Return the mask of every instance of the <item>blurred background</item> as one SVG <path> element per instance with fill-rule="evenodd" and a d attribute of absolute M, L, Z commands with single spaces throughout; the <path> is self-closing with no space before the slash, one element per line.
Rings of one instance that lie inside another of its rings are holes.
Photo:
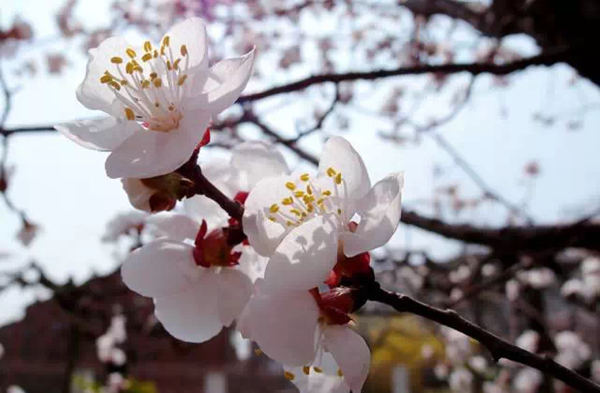
<path fill-rule="evenodd" d="M 74 91 L 84 78 L 88 51 L 110 36 L 123 35 L 131 42 L 158 41 L 171 25 L 194 14 L 208 21 L 210 63 L 257 48 L 255 71 L 239 103 L 223 113 L 212 129 L 212 143 L 202 150 L 201 163 L 228 157 L 230 149 L 243 141 L 266 140 L 277 143 L 292 169 L 313 168 L 325 140 L 331 135 L 344 135 L 362 156 L 374 182 L 393 171 L 406 171 L 402 223 L 391 243 L 371 255 L 381 285 L 440 307 L 449 307 L 517 345 L 551 357 L 588 377 L 600 378 L 600 246 L 600 93 L 600 62 L 594 54 L 600 34 L 600 6 L 597 1 L 524 0 L 468 1 L 440 0 L 18 0 L 0 1 L 0 391 L 37 393 L 96 392 L 295 392 L 294 386 L 283 378 L 283 370 L 230 329 L 206 343 L 195 346 L 172 339 L 154 318 L 152 301 L 126 289 L 117 271 L 126 254 L 144 242 L 146 214 L 133 211 L 119 181 L 105 177 L 104 154 L 83 149 L 52 130 L 53 124 L 98 116 L 77 102 Z M 571 391 L 548 377 L 508 362 L 495 365 L 488 352 L 465 336 L 409 315 L 401 315 L 370 303 L 354 317 L 373 354 L 371 373 L 364 392 L 508 392 L 531 393 Z"/>

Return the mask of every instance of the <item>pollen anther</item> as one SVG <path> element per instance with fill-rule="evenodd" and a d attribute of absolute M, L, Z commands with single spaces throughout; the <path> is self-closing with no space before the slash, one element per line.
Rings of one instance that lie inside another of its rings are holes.
<path fill-rule="evenodd" d="M 111 58 L 111 63 L 116 64 L 121 64 L 123 61 L 124 60 L 120 57 L 116 56 Z"/>
<path fill-rule="evenodd" d="M 285 184 L 286 188 L 287 188 L 292 191 L 296 189 L 296 188 L 295 184 L 291 182 L 288 182 Z"/>
<path fill-rule="evenodd" d="M 307 173 L 305 173 L 301 175 L 300 178 L 303 181 L 308 181 L 309 179 L 309 174 Z"/>
<path fill-rule="evenodd" d="M 327 174 L 330 178 L 331 177 L 335 176 L 337 172 L 332 168 L 330 166 L 327 170 Z"/>
<path fill-rule="evenodd" d="M 163 43 L 162 41 L 163 46 L 164 46 L 168 47 L 170 43 L 170 36 L 165 36 L 163 39 Z"/>
<path fill-rule="evenodd" d="M 145 53 L 142 57 L 142 61 L 146 62 L 152 59 L 152 54 L 150 53 Z"/>
<path fill-rule="evenodd" d="M 285 379 L 290 380 L 288 381 L 293 381 L 295 379 L 295 375 L 292 373 L 288 371 L 285 371 L 284 374 Z"/>
<path fill-rule="evenodd" d="M 131 120 L 130 121 L 135 119 L 135 115 L 132 109 L 130 108 L 125 108 L 125 113 L 127 120 Z"/>
<path fill-rule="evenodd" d="M 272 204 L 269 209 L 270 212 L 273 213 L 277 213 L 279 210 L 279 206 L 276 204 Z"/>
<path fill-rule="evenodd" d="M 184 84 L 187 78 L 187 75 L 183 74 L 185 75 L 181 75 L 178 80 L 178 85 L 180 86 Z"/>
<path fill-rule="evenodd" d="M 146 52 L 151 52 L 152 50 L 152 45 L 150 41 L 145 41 L 144 46 L 145 53 Z"/>
<path fill-rule="evenodd" d="M 310 367 L 308 366 L 304 366 L 303 368 L 303 372 L 305 375 L 309 375 L 310 371 Z"/>
<path fill-rule="evenodd" d="M 126 51 L 126 54 L 132 59 L 136 57 L 136 53 L 132 48 L 128 48 Z"/>
<path fill-rule="evenodd" d="M 180 49 L 180 52 L 182 56 L 186 56 L 188 55 L 188 51 L 186 45 L 182 45 Z"/>

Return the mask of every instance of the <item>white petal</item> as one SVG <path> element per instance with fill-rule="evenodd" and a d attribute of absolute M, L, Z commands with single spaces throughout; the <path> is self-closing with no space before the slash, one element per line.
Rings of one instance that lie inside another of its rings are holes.
<path fill-rule="evenodd" d="M 117 98 L 110 88 L 100 82 L 100 78 L 104 75 L 105 71 L 109 71 L 114 74 L 116 74 L 115 64 L 112 64 L 110 60 L 113 57 L 121 57 L 127 62 L 126 49 L 131 46 L 121 37 L 112 37 L 105 40 L 96 48 L 89 51 L 90 59 L 87 65 L 86 77 L 77 90 L 77 97 L 80 102 L 89 109 L 100 110 L 115 115 L 113 103 Z"/>
<path fill-rule="evenodd" d="M 284 365 L 284 370 L 290 373 L 294 376 L 291 381 L 298 389 L 300 393 L 350 393 L 350 388 L 344 381 L 343 377 L 340 377 L 336 374 L 328 374 L 324 372 L 318 373 L 311 369 L 308 376 L 304 372 L 303 367 L 297 367 L 291 368 Z M 325 353 L 324 357 L 330 356 L 329 354 Z"/>
<path fill-rule="evenodd" d="M 84 120 L 56 125 L 55 129 L 68 138 L 85 148 L 102 151 L 111 151 L 119 146 L 137 130 L 141 130 L 141 126 L 134 122 L 129 122 L 116 119 L 112 117 L 101 118 L 103 119 Z"/>
<path fill-rule="evenodd" d="M 209 228 L 214 228 L 220 226 L 225 226 L 229 217 L 227 213 L 215 202 L 204 196 L 197 195 L 191 198 L 185 199 L 183 202 L 184 212 L 193 219 L 198 222 L 206 221 Z M 221 190 L 223 189 L 217 187 Z"/>
<path fill-rule="evenodd" d="M 369 348 L 361 336 L 346 326 L 336 325 L 324 328 L 324 344 L 333 357 L 343 373 L 346 384 L 351 388 L 353 393 L 360 393 L 363 385 L 369 373 L 371 358 L 371 354 Z"/>
<path fill-rule="evenodd" d="M 245 209 L 243 219 L 243 227 L 250 243 L 260 255 L 269 256 L 274 252 L 284 235 L 290 231 L 292 227 L 286 227 L 279 223 L 272 222 L 264 215 L 264 210 L 274 203 L 280 203 L 282 199 L 289 196 L 290 192 L 285 187 L 285 183 L 294 179 L 289 176 L 278 176 L 264 179 L 253 188 L 245 202 Z"/>
<path fill-rule="evenodd" d="M 267 293 L 272 294 L 293 291 L 309 290 L 322 284 L 337 261 L 338 243 L 338 221 L 333 214 L 323 216 L 317 216 L 295 228 L 284 238 L 267 264 L 263 289 Z"/>
<path fill-rule="evenodd" d="M 172 27 L 165 36 L 170 36 L 170 45 L 175 58 L 180 57 L 181 51 L 181 46 L 185 44 L 189 57 L 189 67 L 195 69 L 195 71 L 206 70 L 208 65 L 208 51 L 206 27 L 202 19 L 195 17 L 190 17 Z"/>
<path fill-rule="evenodd" d="M 183 291 L 193 286 L 198 276 L 202 273 L 202 269 L 196 266 L 193 257 L 193 247 L 180 243 L 176 243 L 165 240 L 157 240 L 143 246 L 130 254 L 121 268 L 121 272 L 124 283 L 132 290 L 142 295 L 151 297 L 174 294 Z"/>
<path fill-rule="evenodd" d="M 268 177 L 288 174 L 289 170 L 284 158 L 274 145 L 268 143 L 256 141 L 243 143 L 237 146 L 232 152 L 231 165 L 241 172 L 246 173 L 247 186 L 246 190 L 250 190 L 261 180 Z"/>
<path fill-rule="evenodd" d="M 132 206 L 139 210 L 151 212 L 150 199 L 156 191 L 144 185 L 140 179 L 130 178 L 121 179 L 123 188 L 127 194 L 129 200 Z"/>
<path fill-rule="evenodd" d="M 248 324 L 248 328 L 243 330 L 245 334 L 250 334 L 250 338 L 255 341 L 264 353 L 273 359 L 290 366 L 301 366 L 309 363 L 315 358 L 315 335 L 319 314 L 319 310 L 315 301 L 308 292 L 296 292 L 277 296 L 255 296 L 250 301 L 242 319 L 241 325 Z"/>
<path fill-rule="evenodd" d="M 238 267 L 240 271 L 241 271 L 249 277 L 252 282 L 255 282 L 259 279 L 264 278 L 264 273 L 268 260 L 268 258 L 261 256 L 251 247 L 246 246 L 242 246 L 241 250 L 242 254 L 240 258 Z"/>
<path fill-rule="evenodd" d="M 367 194 L 371 187 L 368 173 L 364 163 L 360 156 L 347 140 L 341 137 L 333 136 L 325 144 L 319 164 L 318 171 L 321 174 L 325 174 L 328 168 L 332 168 L 338 172 L 342 173 L 342 178 L 344 179 L 346 190 L 346 196 L 355 199 L 360 198 Z"/>
<path fill-rule="evenodd" d="M 184 292 L 169 296 L 163 296 L 155 298 L 155 313 L 157 318 L 171 335 L 183 341 L 199 343 L 209 340 L 221 331 L 223 325 L 220 320 L 218 306 L 218 283 L 213 274 L 205 274 L 197 284 Z"/>
<path fill-rule="evenodd" d="M 225 326 L 230 326 L 234 319 L 238 318 L 248 302 L 252 293 L 252 283 L 248 277 L 243 273 L 237 270 L 231 269 L 222 269 L 219 273 L 215 275 L 219 283 L 218 289 L 219 315 L 221 323 Z"/>
<path fill-rule="evenodd" d="M 342 236 L 344 244 L 344 255 L 351 257 L 366 251 L 385 245 L 393 235 L 400 221 L 401 211 L 401 200 L 403 184 L 403 173 L 397 173 L 389 176 L 375 184 L 369 193 L 357 203 L 357 207 L 356 211 L 361 217 L 359 225 L 354 233 L 348 232 L 344 232 Z"/>
<path fill-rule="evenodd" d="M 187 239 L 194 241 L 201 225 L 196 221 L 183 214 L 175 213 L 159 213 L 149 216 L 146 220 L 146 224 L 152 228 L 155 235 L 177 242 L 181 242 Z"/>
<path fill-rule="evenodd" d="M 148 178 L 170 173 L 177 169 L 189 159 L 202 137 L 209 122 L 209 117 L 202 111 L 186 112 L 177 129 L 166 132 L 159 132 L 146 130 L 135 133 L 110 154 L 106 162 L 106 171 L 108 176 L 112 178 Z"/>
<path fill-rule="evenodd" d="M 246 86 L 251 75 L 253 67 L 255 54 L 255 49 L 241 57 L 225 59 L 212 66 L 208 72 L 208 76 L 202 89 L 202 93 L 196 96 L 188 97 L 188 106 L 191 108 L 201 108 L 210 112 L 214 117 L 235 103 Z"/>

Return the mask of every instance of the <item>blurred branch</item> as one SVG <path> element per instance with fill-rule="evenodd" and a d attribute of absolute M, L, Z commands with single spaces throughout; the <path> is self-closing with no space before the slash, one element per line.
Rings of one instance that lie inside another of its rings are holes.
<path fill-rule="evenodd" d="M 422 65 L 411 67 L 401 67 L 396 69 L 361 72 L 355 72 L 335 74 L 324 74 L 311 76 L 298 81 L 265 90 L 261 92 L 241 96 L 237 102 L 244 103 L 256 101 L 273 96 L 303 90 L 312 85 L 327 83 L 338 83 L 347 81 L 366 80 L 372 80 L 390 77 L 409 75 L 417 75 L 433 73 L 448 74 L 466 72 L 476 75 L 487 73 L 498 75 L 506 75 L 516 71 L 522 70 L 530 66 L 548 66 L 562 61 L 570 54 L 568 49 L 548 51 L 535 56 L 504 64 L 484 63 L 463 63 L 432 65 Z"/>
<path fill-rule="evenodd" d="M 390 292 L 381 288 L 378 284 L 375 283 L 366 288 L 368 300 L 385 304 L 390 306 L 400 313 L 408 312 L 436 322 L 454 329 L 478 341 L 488 349 L 495 361 L 505 358 L 539 370 L 582 392 L 595 392 L 600 393 L 600 387 L 591 381 L 553 361 L 550 357 L 541 357 L 516 346 L 463 318 L 453 310 L 441 310 L 401 294 Z"/>

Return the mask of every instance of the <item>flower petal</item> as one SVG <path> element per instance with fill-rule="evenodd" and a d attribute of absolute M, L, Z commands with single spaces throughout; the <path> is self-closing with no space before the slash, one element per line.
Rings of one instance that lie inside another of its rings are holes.
<path fill-rule="evenodd" d="M 324 329 L 324 344 L 333 357 L 343 373 L 346 384 L 351 388 L 352 392 L 360 393 L 363 385 L 368 375 L 371 361 L 371 354 L 369 348 L 361 336 L 346 326 L 340 325 L 333 325 Z"/>
<path fill-rule="evenodd" d="M 213 274 L 206 273 L 197 284 L 183 292 L 168 296 L 163 296 L 155 298 L 155 315 L 169 333 L 178 339 L 189 342 L 200 343 L 208 340 L 220 332 L 223 326 L 220 320 L 218 305 L 218 283 Z"/>
<path fill-rule="evenodd" d="M 174 294 L 190 288 L 202 273 L 203 270 L 195 265 L 192 253 L 193 247 L 180 243 L 176 243 L 165 240 L 157 240 L 143 246 L 130 254 L 121 268 L 121 272 L 124 283 L 132 290 L 142 295 L 151 297 Z"/>
<path fill-rule="evenodd" d="M 111 178 L 148 178 L 163 175 L 175 171 L 189 159 L 201 138 L 209 122 L 209 116 L 203 111 L 186 112 L 178 128 L 167 132 L 159 132 L 146 130 L 135 133 L 110 154 L 106 162 L 106 173 Z"/>
<path fill-rule="evenodd" d="M 243 219 L 243 226 L 249 242 L 260 255 L 269 256 L 274 252 L 283 237 L 290 231 L 292 227 L 287 227 L 279 223 L 271 222 L 263 212 L 275 203 L 280 203 L 282 199 L 289 196 L 289 190 L 285 188 L 285 183 L 294 180 L 289 176 L 278 176 L 263 179 L 253 188 L 245 202 L 245 209 Z"/>
<path fill-rule="evenodd" d="M 289 170 L 284 158 L 274 145 L 268 143 L 256 141 L 257 142 L 246 142 L 239 145 L 232 151 L 231 165 L 239 171 L 246 175 L 247 186 L 246 190 L 250 190 L 261 180 L 268 177 L 288 174 Z"/>
<path fill-rule="evenodd" d="M 150 199 L 156 191 L 144 185 L 140 179 L 130 178 L 121 179 L 122 185 L 132 206 L 139 210 L 151 212 Z"/>
<path fill-rule="evenodd" d="M 165 36 L 169 37 L 171 47 L 175 57 L 179 57 L 182 45 L 185 45 L 189 58 L 189 67 L 195 69 L 205 71 L 208 67 L 208 51 L 206 27 L 202 19 L 197 17 L 190 17 L 172 27 Z"/>
<path fill-rule="evenodd" d="M 78 121 L 56 125 L 54 128 L 62 134 L 76 143 L 86 148 L 101 151 L 111 151 L 119 146 L 137 130 L 141 130 L 141 126 L 134 122 L 126 122 L 110 117 L 100 119 L 86 120 Z"/>
<path fill-rule="evenodd" d="M 225 326 L 230 326 L 234 319 L 238 318 L 250 299 L 252 292 L 252 283 L 248 277 L 240 271 L 232 269 L 224 269 L 215 275 L 219 282 L 218 289 L 218 302 L 219 316 L 221 323 Z"/>
<path fill-rule="evenodd" d="M 342 178 L 345 182 L 346 196 L 355 199 L 361 198 L 368 193 L 371 185 L 368 173 L 364 163 L 361 157 L 346 139 L 336 136 L 332 136 L 325 144 L 319 164 L 318 170 L 319 174 L 326 174 L 329 167 L 342 174 Z"/>
<path fill-rule="evenodd" d="M 303 291 L 274 296 L 256 296 L 251 299 L 239 325 L 246 326 L 243 333 L 249 334 L 251 339 L 256 342 L 263 352 L 273 359 L 289 366 L 302 366 L 310 363 L 315 358 L 315 335 L 319 314 L 319 310 L 315 301 L 308 292 Z"/>
<path fill-rule="evenodd" d="M 160 213 L 149 216 L 146 220 L 146 224 L 152 228 L 155 235 L 177 242 L 181 242 L 187 239 L 194 241 L 201 225 L 184 214 L 174 213 Z"/>
<path fill-rule="evenodd" d="M 212 66 L 202 88 L 202 93 L 196 96 L 189 97 L 189 103 L 188 104 L 190 108 L 201 108 L 210 112 L 214 117 L 235 103 L 246 86 L 252 73 L 255 55 L 255 49 L 243 56 L 235 58 L 225 59 Z"/>
<path fill-rule="evenodd" d="M 270 259 L 267 265 L 263 287 L 264 292 L 271 294 L 307 290 L 316 287 L 324 282 L 337 261 L 338 245 L 338 219 L 332 214 L 324 216 L 317 216 L 295 228 L 284 238 Z"/>
<path fill-rule="evenodd" d="M 397 173 L 388 176 L 375 184 L 369 193 L 357 203 L 356 211 L 360 218 L 360 222 L 354 233 L 350 232 L 344 232 L 342 236 L 344 244 L 344 254 L 349 257 L 368 251 L 386 244 L 392 236 L 400 222 L 401 210 L 401 200 L 403 184 L 403 173 Z"/>
<path fill-rule="evenodd" d="M 86 75 L 83 82 L 79 86 L 76 93 L 78 100 L 89 109 L 96 110 L 101 110 L 109 114 L 115 115 L 113 103 L 116 99 L 116 97 L 112 90 L 100 82 L 100 79 L 107 70 L 113 71 L 115 65 L 111 63 L 111 58 L 116 57 L 120 57 L 125 58 L 127 50 L 130 46 L 126 40 L 121 37 L 112 37 L 105 40 L 96 48 L 89 51 L 90 59 L 87 65 Z"/>

